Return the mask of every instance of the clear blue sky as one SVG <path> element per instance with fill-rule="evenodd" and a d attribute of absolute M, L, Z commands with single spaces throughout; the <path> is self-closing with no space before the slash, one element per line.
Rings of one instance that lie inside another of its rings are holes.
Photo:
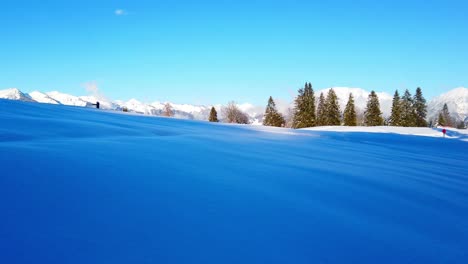
<path fill-rule="evenodd" d="M 179 103 L 224 103 L 231 100 L 265 105 L 269 95 L 288 100 L 305 81 L 310 81 L 316 90 L 333 86 L 349 86 L 392 93 L 396 89 L 414 89 L 420 85 L 427 99 L 458 86 L 468 86 L 468 0 L 358 1 L 297 1 L 293 0 L 271 1 L 248 0 L 218 1 L 98 1 L 39 1 L 3 0 L 0 5 L 0 89 L 15 87 L 27 92 L 34 90 L 48 91 L 56 90 L 77 95 L 86 95 L 82 83 L 96 80 L 101 91 L 113 99 L 129 99 L 134 97 L 142 101 L 167 100 Z M 117 9 L 125 10 L 116 14 Z"/>

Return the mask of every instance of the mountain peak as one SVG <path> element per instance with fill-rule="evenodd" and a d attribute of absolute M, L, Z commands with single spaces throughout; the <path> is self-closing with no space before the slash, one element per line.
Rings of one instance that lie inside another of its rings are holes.
<path fill-rule="evenodd" d="M 9 89 L 1 90 L 0 91 L 0 98 L 4 99 L 17 100 L 33 102 L 35 101 L 29 96 L 21 92 L 19 89 L 15 88 L 7 88 Z"/>
<path fill-rule="evenodd" d="M 428 104 L 428 116 L 429 120 L 436 119 L 438 114 L 442 109 L 445 103 L 447 104 L 450 114 L 458 120 L 468 120 L 468 88 L 462 87 L 458 87 L 436 97 L 431 100 Z"/>

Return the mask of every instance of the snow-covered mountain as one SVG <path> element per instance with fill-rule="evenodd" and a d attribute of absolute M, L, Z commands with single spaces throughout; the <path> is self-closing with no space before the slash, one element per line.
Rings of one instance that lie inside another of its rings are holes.
<path fill-rule="evenodd" d="M 29 96 L 35 101 L 41 103 L 56 104 L 60 104 L 58 101 L 52 98 L 46 94 L 38 91 L 34 91 L 30 93 L 29 92 Z"/>
<path fill-rule="evenodd" d="M 35 91 L 28 94 L 14 88 L 4 90 L 0 90 L 0 98 L 33 102 L 68 105 L 86 107 L 92 107 L 98 100 L 102 109 L 119 110 L 126 108 L 131 112 L 139 113 L 149 115 L 162 115 L 166 102 L 160 102 L 158 101 L 151 103 L 142 102 L 135 99 L 124 101 L 119 100 L 113 101 L 104 98 L 93 96 L 74 96 L 56 91 L 45 93 Z M 430 120 L 436 117 L 442 108 L 444 103 L 447 103 L 449 110 L 457 120 L 464 120 L 468 123 L 468 88 L 457 88 L 432 99 L 428 104 L 428 119 Z M 358 113 L 363 113 L 368 99 L 369 92 L 360 88 L 338 87 L 333 88 L 338 97 L 341 111 L 343 111 L 348 100 L 349 94 L 352 93 L 354 97 L 356 109 Z M 211 106 L 183 104 L 176 104 L 170 103 L 177 118 L 202 120 L 207 120 L 210 112 Z M 246 113 L 249 117 L 252 124 L 261 124 L 262 122 L 265 106 L 258 106 L 247 103 L 242 104 L 238 104 L 239 109 Z M 392 95 L 382 92 L 377 92 L 384 118 L 390 116 L 391 111 Z M 278 108 L 285 116 L 291 115 L 287 111 L 294 108 L 293 103 L 277 100 Z M 326 96 L 330 88 L 315 91 L 317 101 L 321 92 Z M 223 105 L 214 105 L 218 111 L 218 116 L 222 119 L 222 111 Z"/>
<path fill-rule="evenodd" d="M 3 99 L 18 100 L 22 101 L 35 102 L 29 95 L 22 92 L 19 89 L 15 88 L 8 88 L 10 89 L 0 90 L 0 98 Z"/>
<path fill-rule="evenodd" d="M 428 116 L 429 120 L 436 119 L 439 113 L 442 109 L 445 103 L 447 104 L 449 111 L 454 118 L 458 121 L 463 121 L 468 122 L 468 88 L 460 87 L 449 91 L 432 99 L 428 104 Z"/>
<path fill-rule="evenodd" d="M 51 92 L 46 93 L 46 95 L 55 100 L 61 104 L 66 105 L 77 106 L 81 106 L 83 107 L 89 105 L 89 103 L 97 103 L 94 99 L 93 102 L 88 102 L 79 97 L 63 93 L 57 91 L 53 91 Z"/>
<path fill-rule="evenodd" d="M 149 115 L 162 115 L 164 109 L 167 102 L 162 102 L 144 103 L 135 99 L 131 99 L 125 102 L 125 101 L 118 100 L 113 102 L 121 108 L 127 108 L 129 111 Z M 174 104 L 170 103 L 171 107 L 174 112 L 175 117 L 179 118 L 188 119 L 205 120 L 208 118 L 211 107 L 205 106 L 200 106 L 185 104 Z M 221 105 L 217 108 L 220 109 Z"/>

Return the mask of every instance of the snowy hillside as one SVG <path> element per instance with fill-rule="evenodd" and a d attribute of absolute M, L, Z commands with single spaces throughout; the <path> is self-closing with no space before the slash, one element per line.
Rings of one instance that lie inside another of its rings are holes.
<path fill-rule="evenodd" d="M 436 119 L 439 113 L 442 109 L 444 104 L 447 103 L 450 113 L 455 117 L 457 121 L 462 120 L 468 122 L 468 88 L 459 87 L 448 92 L 434 98 L 428 103 L 428 116 L 429 120 Z"/>
<path fill-rule="evenodd" d="M 61 104 L 65 105 L 78 106 L 86 106 L 87 104 L 87 102 L 76 96 L 66 94 L 58 92 L 59 91 L 52 91 L 54 92 L 50 92 L 46 93 L 47 96 L 60 103 Z"/>
<path fill-rule="evenodd" d="M 333 87 L 333 91 L 334 90 L 339 100 L 340 110 L 344 112 L 344 110 L 349 98 L 349 94 L 352 93 L 355 101 L 355 105 L 357 113 L 363 113 L 366 107 L 368 98 L 370 92 L 359 88 L 337 87 Z M 381 110 L 384 117 L 389 117 L 391 113 L 391 109 L 392 101 L 393 97 L 387 93 L 381 92 L 376 92 L 379 99 Z M 321 92 L 326 97 L 328 93 L 331 88 L 320 90 L 316 92 L 316 98 L 319 98 Z"/>
<path fill-rule="evenodd" d="M 52 98 L 46 94 L 38 91 L 34 91 L 28 94 L 34 101 L 41 103 L 56 104 L 60 104 L 58 101 Z"/>
<path fill-rule="evenodd" d="M 0 99 L 18 100 L 23 101 L 27 101 L 32 102 L 35 100 L 32 100 L 30 96 L 21 92 L 21 91 L 15 88 L 8 88 L 10 89 L 0 90 Z"/>
<path fill-rule="evenodd" d="M 302 130 L 315 131 L 344 132 L 349 133 L 349 132 L 372 133 L 398 134 L 403 135 L 413 135 L 431 137 L 444 137 L 442 131 L 445 127 L 434 128 L 420 127 L 405 127 L 383 126 L 364 127 L 360 126 L 351 127 L 343 126 L 323 126 L 321 127 L 306 128 Z M 457 139 L 468 142 L 468 129 L 460 129 L 450 128 L 446 133 L 446 138 L 450 138 Z"/>
<path fill-rule="evenodd" d="M 234 125 L 155 117 L 60 105 L 35 104 L 0 99 L 0 212 L 0 233 L 3 241 L 0 259 L 12 263 L 298 263 L 468 263 L 468 159 L 466 135 L 454 134 L 448 138 L 396 134 L 391 130 L 373 133 L 363 130 L 353 132 L 317 131 Z M 425 133 L 440 132 L 427 128 L 420 128 Z M 401 132 L 414 133 L 413 129 L 399 128 Z"/>

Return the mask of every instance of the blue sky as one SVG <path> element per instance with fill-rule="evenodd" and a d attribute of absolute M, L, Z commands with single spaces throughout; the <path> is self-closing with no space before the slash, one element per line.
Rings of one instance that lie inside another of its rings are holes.
<path fill-rule="evenodd" d="M 391 93 L 396 89 L 402 91 L 407 88 L 413 91 L 420 85 L 427 99 L 456 87 L 468 85 L 468 1 L 399 1 L 294 1 L 241 1 L 41 1 L 3 0 L 1 4 L 0 27 L 0 89 L 15 87 L 27 92 L 34 90 L 47 91 L 56 90 L 77 95 L 85 95 L 84 82 L 96 81 L 101 91 L 112 99 L 137 99 L 148 102 L 157 100 L 200 104 L 223 103 L 232 100 L 257 104 L 265 104 L 269 96 L 291 100 L 296 91 L 306 81 L 310 81 L 316 89 L 338 86 L 360 87 L 367 90 L 385 91 Z"/>

